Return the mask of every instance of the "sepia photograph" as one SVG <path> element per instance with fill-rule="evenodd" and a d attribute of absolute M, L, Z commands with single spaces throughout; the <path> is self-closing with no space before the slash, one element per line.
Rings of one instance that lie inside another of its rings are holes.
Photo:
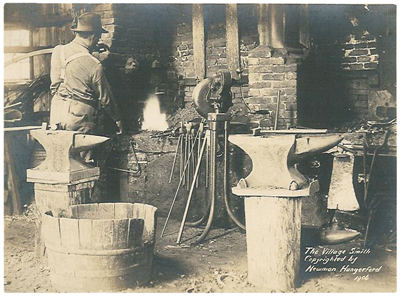
<path fill-rule="evenodd" d="M 24 3 L 10 1 L 2 3 L 3 23 L 3 187 L 3 293 L 322 293 L 397 292 L 397 157 L 396 4 L 368 3 L 256 2 L 94 3 Z"/>

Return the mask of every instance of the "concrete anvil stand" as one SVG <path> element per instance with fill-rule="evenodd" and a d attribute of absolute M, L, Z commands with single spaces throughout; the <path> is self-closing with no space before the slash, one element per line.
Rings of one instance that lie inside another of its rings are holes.
<path fill-rule="evenodd" d="M 301 212 L 302 197 L 308 196 L 319 190 L 318 180 L 310 182 L 296 169 L 296 164 L 302 157 L 327 150 L 336 145 L 343 139 L 337 136 L 327 136 L 298 138 L 294 135 L 282 135 L 265 138 L 246 135 L 230 135 L 229 141 L 244 150 L 252 158 L 253 169 L 249 176 L 239 181 L 238 185 L 231 190 L 234 194 L 245 198 L 246 234 L 248 266 L 248 281 L 264 291 L 287 292 L 295 288 L 298 283 L 300 260 Z"/>
<path fill-rule="evenodd" d="M 86 164 L 80 157 L 79 152 L 93 148 L 95 146 L 108 140 L 109 138 L 100 136 L 88 135 L 73 131 L 47 130 L 44 128 L 31 131 L 31 135 L 43 146 L 46 152 L 46 159 L 38 166 L 32 169 L 27 169 L 27 182 L 34 182 L 35 199 L 37 208 L 42 214 L 47 211 L 52 211 L 55 216 L 67 209 L 72 205 L 88 202 L 94 183 L 99 177 L 100 169 Z"/>

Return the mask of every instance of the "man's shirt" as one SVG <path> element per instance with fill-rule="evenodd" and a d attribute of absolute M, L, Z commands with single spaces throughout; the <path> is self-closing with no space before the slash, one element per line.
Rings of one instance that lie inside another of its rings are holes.
<path fill-rule="evenodd" d="M 103 108 L 108 115 L 115 121 L 120 120 L 118 107 L 113 99 L 111 89 L 104 72 L 103 67 L 99 61 L 94 57 L 89 55 L 89 49 L 76 38 L 73 41 L 65 45 L 58 45 L 53 51 L 51 59 L 51 84 L 50 88 L 53 96 L 56 92 L 63 96 L 71 96 L 80 100 L 89 100 L 91 104 L 95 103 L 98 108 Z M 62 61 L 62 49 L 63 47 L 65 60 L 74 55 L 80 53 L 87 53 L 87 54 L 74 59 L 65 67 L 64 82 L 61 77 L 64 61 Z"/>

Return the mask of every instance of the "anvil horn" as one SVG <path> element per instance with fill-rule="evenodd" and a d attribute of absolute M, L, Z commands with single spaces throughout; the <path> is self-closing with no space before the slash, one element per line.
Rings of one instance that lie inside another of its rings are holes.
<path fill-rule="evenodd" d="M 297 163 L 302 159 L 307 157 L 313 155 L 326 151 L 339 144 L 343 139 L 343 137 L 336 135 L 329 135 L 325 136 L 310 136 L 298 138 L 296 139 L 295 148 L 294 154 L 291 155 L 289 160 L 293 163 Z"/>
<path fill-rule="evenodd" d="M 109 140 L 110 138 L 102 136 L 91 135 L 81 134 L 75 134 L 74 138 L 74 142 L 72 147 L 71 150 L 76 151 L 82 151 L 87 150 L 97 145 L 105 142 Z"/>

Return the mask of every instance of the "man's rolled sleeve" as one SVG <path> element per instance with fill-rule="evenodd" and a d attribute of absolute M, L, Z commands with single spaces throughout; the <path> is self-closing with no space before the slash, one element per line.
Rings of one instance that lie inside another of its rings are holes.
<path fill-rule="evenodd" d="M 51 56 L 51 69 L 50 73 L 51 83 L 50 87 L 51 95 L 54 95 L 58 88 L 62 80 L 61 79 L 61 62 L 60 53 L 61 47 L 60 45 L 55 47 Z"/>
<path fill-rule="evenodd" d="M 105 76 L 102 65 L 99 64 L 95 72 L 94 76 L 94 89 L 97 93 L 99 100 L 101 106 L 110 117 L 115 121 L 120 121 L 120 114 L 118 106 L 115 101 L 113 97 L 109 83 Z"/>

